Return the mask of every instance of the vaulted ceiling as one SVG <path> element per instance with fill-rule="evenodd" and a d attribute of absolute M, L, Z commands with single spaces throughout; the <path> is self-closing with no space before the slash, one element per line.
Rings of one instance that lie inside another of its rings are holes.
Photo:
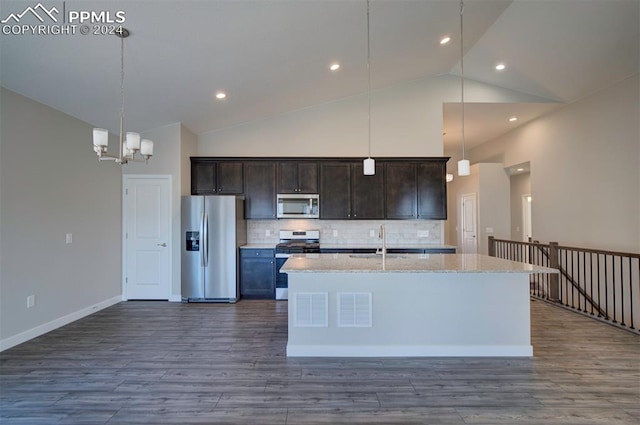
<path fill-rule="evenodd" d="M 46 7 L 58 6 L 60 17 L 72 10 L 123 11 L 131 36 L 125 40 L 126 127 L 142 131 L 179 121 L 198 134 L 366 92 L 367 88 L 366 0 L 339 0 L 77 1 L 44 2 Z M 474 80 L 538 96 L 550 103 L 508 105 L 486 104 L 468 105 L 467 137 L 474 144 L 503 133 L 562 104 L 575 101 L 639 72 L 639 0 L 466 0 L 464 12 L 465 76 Z M 80 24 L 73 35 L 1 35 L 1 85 L 89 123 L 117 133 L 120 89 L 120 39 L 112 35 L 80 35 Z M 399 83 L 446 74 L 458 75 L 460 54 L 459 19 L 460 3 L 456 0 L 370 0 L 371 85 L 374 90 Z M 459 105 L 444 105 L 445 143 L 457 143 Z M 0 16 L 4 19 L 38 3 L 1 0 Z M 24 15 L 20 24 L 39 24 L 34 16 Z M 342 65 L 339 71 L 331 73 L 327 68 L 334 60 Z M 507 123 L 505 115 L 520 114 L 518 123 Z M 218 90 L 228 93 L 223 102 L 214 97 Z M 445 34 L 453 40 L 443 47 L 439 42 Z M 507 66 L 502 72 L 494 68 L 500 61 Z"/>

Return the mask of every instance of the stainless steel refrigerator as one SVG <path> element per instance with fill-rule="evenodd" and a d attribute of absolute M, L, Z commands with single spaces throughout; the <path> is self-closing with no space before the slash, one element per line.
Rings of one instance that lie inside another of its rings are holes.
<path fill-rule="evenodd" d="M 246 243 L 246 223 L 244 219 L 244 201 L 242 197 L 228 196 L 184 196 L 182 200 L 181 212 L 182 216 L 182 302 L 236 302 L 239 297 L 239 247 Z"/>

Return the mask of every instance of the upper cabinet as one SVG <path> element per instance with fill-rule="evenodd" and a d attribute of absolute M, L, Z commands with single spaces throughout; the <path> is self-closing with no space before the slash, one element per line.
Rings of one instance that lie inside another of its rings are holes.
<path fill-rule="evenodd" d="M 216 161 L 192 159 L 191 166 L 191 194 L 196 195 L 238 194 L 243 194 L 243 163 L 240 161 Z"/>
<path fill-rule="evenodd" d="M 364 175 L 363 164 L 361 161 L 351 166 L 352 177 L 351 182 L 351 218 L 358 219 L 379 219 L 384 217 L 384 212 L 385 208 L 384 204 L 385 200 L 384 193 L 384 169 L 383 164 L 377 161 L 374 175 Z"/>
<path fill-rule="evenodd" d="M 385 164 L 386 218 L 393 219 L 413 219 L 417 218 L 417 177 L 416 164 L 412 163 L 406 163 L 397 162 Z"/>
<path fill-rule="evenodd" d="M 318 164 L 314 161 L 280 161 L 277 166 L 277 193 L 318 193 Z"/>
<path fill-rule="evenodd" d="M 325 219 L 377 219 L 384 218 L 384 203 L 383 168 L 382 164 L 376 164 L 376 174 L 371 176 L 364 176 L 362 162 L 322 162 L 321 166 L 320 209 L 320 218 Z"/>
<path fill-rule="evenodd" d="M 393 219 L 422 219 L 443 220 L 447 219 L 446 186 L 446 159 L 429 159 L 418 162 L 389 162 L 385 164 L 386 214 L 386 218 Z"/>
<path fill-rule="evenodd" d="M 276 219 L 276 163 L 269 161 L 253 161 L 244 163 L 245 191 L 245 219 Z"/>
<path fill-rule="evenodd" d="M 247 158 L 191 158 L 192 194 L 199 195 L 242 194 L 245 198 L 245 219 L 276 219 L 276 194 L 319 193 L 321 219 L 418 219 L 443 220 L 447 219 L 446 157 L 424 158 L 376 158 L 376 173 L 371 176 L 364 176 L 362 160 L 353 158 L 279 158 L 269 159 Z"/>
<path fill-rule="evenodd" d="M 422 162 L 417 164 L 417 211 L 419 219 L 447 220 L 447 207 L 446 162 L 428 161 L 430 162 Z"/>
<path fill-rule="evenodd" d="M 320 163 L 320 219 L 347 219 L 351 218 L 351 168 L 349 163 L 336 162 Z"/>

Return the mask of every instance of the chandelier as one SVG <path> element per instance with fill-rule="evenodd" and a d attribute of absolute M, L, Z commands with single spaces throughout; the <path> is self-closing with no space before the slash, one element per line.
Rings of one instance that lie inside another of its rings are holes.
<path fill-rule="evenodd" d="M 100 161 L 106 160 L 110 160 L 120 164 L 125 164 L 130 161 L 135 162 L 143 162 L 147 163 L 153 154 L 153 141 L 145 139 L 141 140 L 140 134 L 133 132 L 127 132 L 125 139 L 124 130 L 124 40 L 131 34 L 127 29 L 122 28 L 115 33 L 121 40 L 121 66 L 120 70 L 121 78 L 120 92 L 121 96 L 120 121 L 119 146 L 118 155 L 112 155 L 107 153 L 109 132 L 105 129 L 99 128 L 93 128 L 93 147 Z M 138 153 L 142 158 L 137 157 Z"/>

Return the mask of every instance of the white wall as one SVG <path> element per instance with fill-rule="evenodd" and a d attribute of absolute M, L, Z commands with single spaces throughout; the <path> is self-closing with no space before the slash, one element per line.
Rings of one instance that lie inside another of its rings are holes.
<path fill-rule="evenodd" d="M 367 112 L 367 94 L 351 97 L 294 111 L 262 120 L 199 135 L 198 155 L 203 156 L 255 156 L 259 157 L 288 156 L 365 157 L 368 151 Z M 371 130 L 372 156 L 443 156 L 442 130 L 443 126 L 442 102 L 458 102 L 460 97 L 459 78 L 446 75 L 438 77 L 410 82 L 372 92 Z M 543 99 L 469 80 L 465 88 L 467 102 L 545 102 Z"/>
<path fill-rule="evenodd" d="M 640 141 L 638 121 L 640 116 L 638 75 L 589 97 L 564 107 L 556 112 L 533 121 L 502 137 L 471 150 L 469 156 L 472 162 L 480 162 L 490 158 L 501 158 L 506 167 L 530 161 L 531 167 L 532 217 L 533 237 L 543 242 L 554 241 L 567 245 L 633 252 L 640 252 Z"/>
<path fill-rule="evenodd" d="M 92 149 L 92 129 L 88 124 L 2 88 L 0 94 L 0 290 L 0 349 L 5 349 L 94 311 L 93 306 L 100 308 L 118 301 L 121 297 L 121 239 L 119 230 L 121 226 L 121 176 L 120 166 L 110 162 L 99 163 Z M 26 309 L 27 295 L 35 295 L 35 307 Z M 72 233 L 72 244 L 65 244 L 66 233 Z"/>
<path fill-rule="evenodd" d="M 522 240 L 523 234 L 523 211 L 522 196 L 531 194 L 530 173 L 524 173 L 520 174 L 517 174 L 510 177 L 511 209 L 511 240 Z"/>
<path fill-rule="evenodd" d="M 180 166 L 181 178 L 180 185 L 181 189 L 180 191 L 182 196 L 191 195 L 191 174 L 190 157 L 194 156 L 198 156 L 198 141 L 197 136 L 181 124 L 180 133 Z"/>
<path fill-rule="evenodd" d="M 503 168 L 502 164 L 492 163 L 479 163 L 471 166 L 471 172 L 470 176 L 460 177 L 456 176 L 453 182 L 449 183 L 448 190 L 448 223 L 446 240 L 448 244 L 455 243 L 461 250 L 462 244 L 462 196 L 466 194 L 477 193 L 477 253 L 486 255 L 488 251 L 488 236 L 493 236 L 502 239 L 508 239 L 510 235 L 510 191 L 509 178 Z"/>
<path fill-rule="evenodd" d="M 182 171 L 181 170 L 181 142 L 182 126 L 179 122 L 141 133 L 141 137 L 154 141 L 154 154 L 147 164 L 141 163 L 130 163 L 122 167 L 122 174 L 149 175 L 171 175 L 171 257 L 171 267 L 172 273 L 170 287 L 170 300 L 180 301 L 181 286 L 180 225 L 180 208 Z"/>

